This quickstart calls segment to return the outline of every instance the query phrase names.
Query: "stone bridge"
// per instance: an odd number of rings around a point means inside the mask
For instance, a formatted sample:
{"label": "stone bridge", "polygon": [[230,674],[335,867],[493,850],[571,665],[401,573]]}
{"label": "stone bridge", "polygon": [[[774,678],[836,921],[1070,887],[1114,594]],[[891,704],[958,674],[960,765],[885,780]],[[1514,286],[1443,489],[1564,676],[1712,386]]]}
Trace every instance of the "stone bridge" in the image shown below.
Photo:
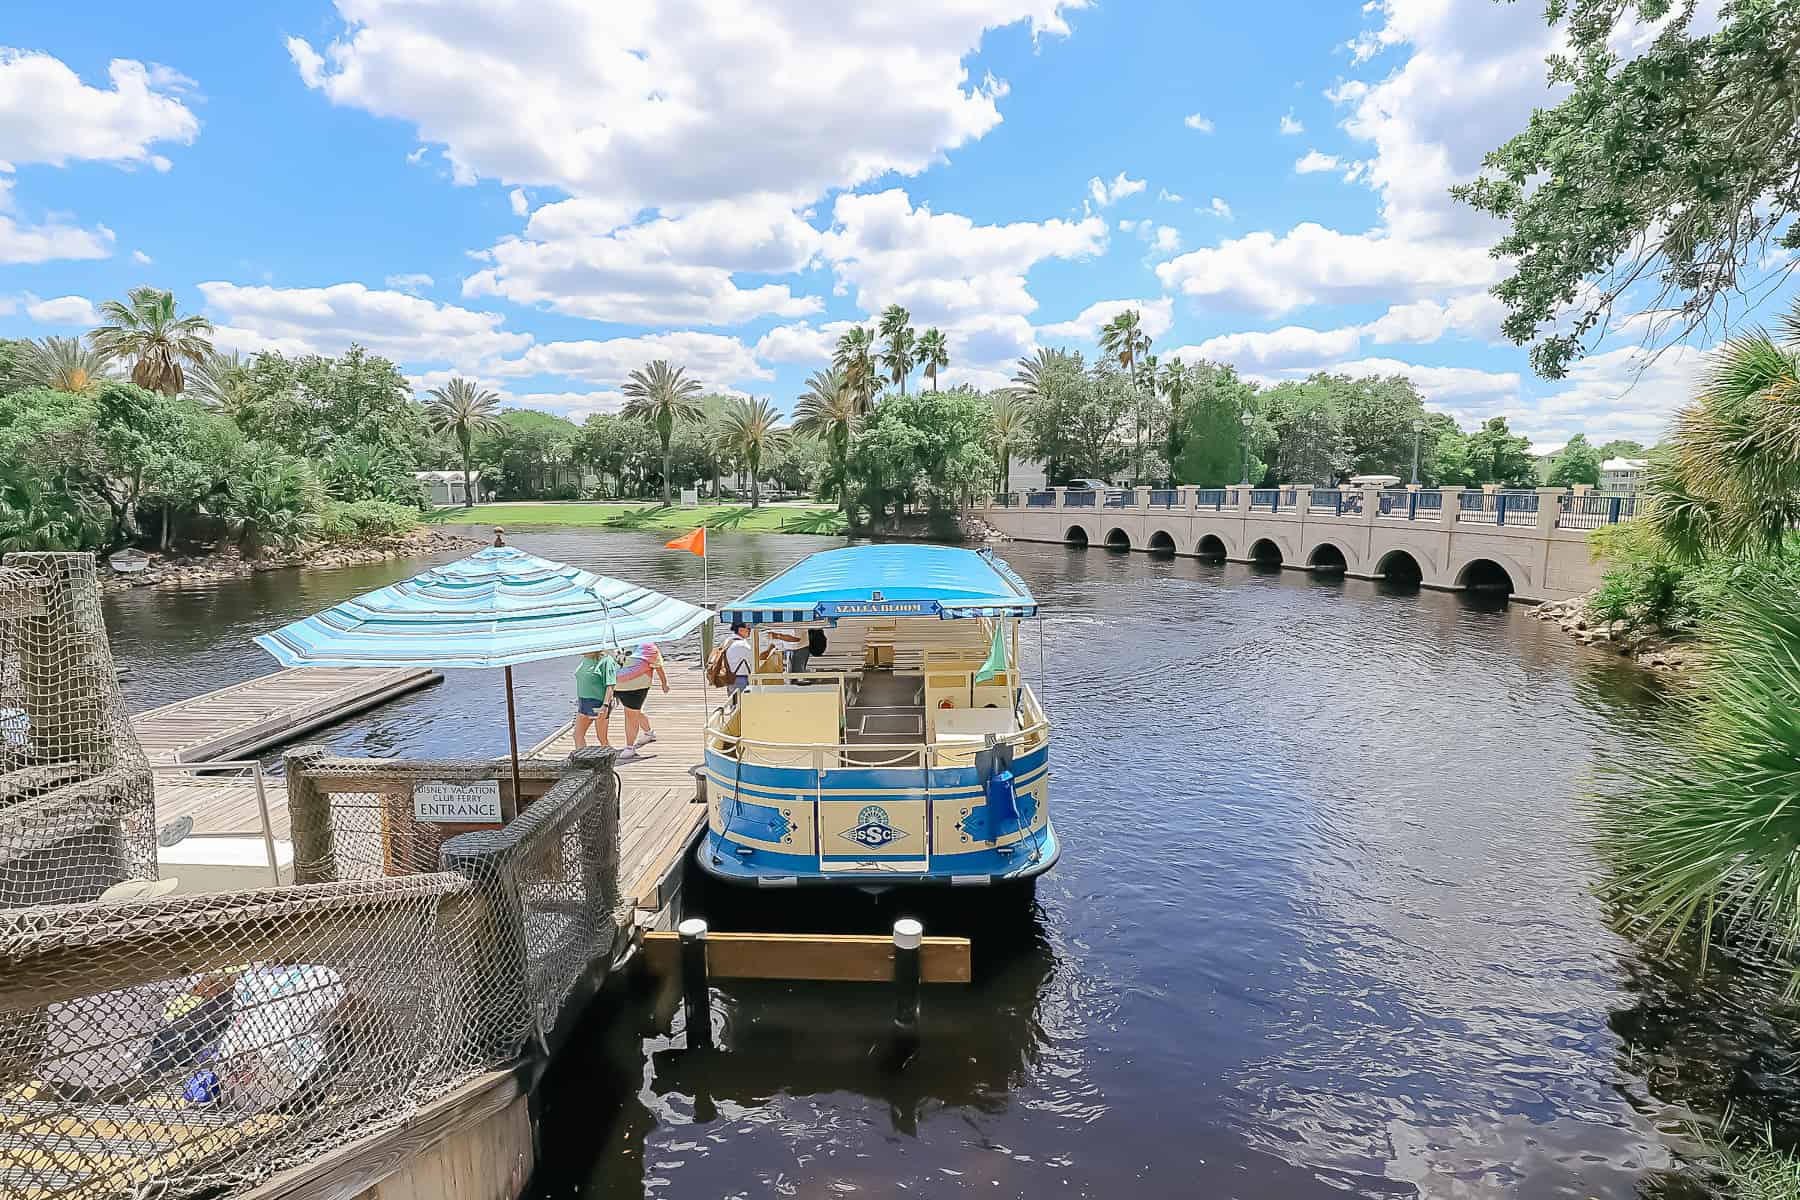
{"label": "stone bridge", "polygon": [[1050,490],[996,495],[975,512],[995,529],[1016,540],[1065,543],[1278,565],[1291,569],[1341,573],[1358,578],[1409,581],[1442,590],[1491,589],[1528,601],[1560,600],[1585,592],[1600,583],[1601,569],[1589,553],[1588,532],[1634,515],[1634,499],[1553,488],[1518,491],[1448,487],[1436,489],[1296,488]]}

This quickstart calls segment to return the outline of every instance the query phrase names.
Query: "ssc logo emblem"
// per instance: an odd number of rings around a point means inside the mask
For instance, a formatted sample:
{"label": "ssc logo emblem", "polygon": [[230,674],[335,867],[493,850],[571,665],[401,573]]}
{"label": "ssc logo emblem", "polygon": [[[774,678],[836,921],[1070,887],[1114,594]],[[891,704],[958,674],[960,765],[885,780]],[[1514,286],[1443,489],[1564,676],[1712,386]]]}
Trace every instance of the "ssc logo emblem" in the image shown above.
{"label": "ssc logo emblem", "polygon": [[838,835],[844,839],[871,849],[881,848],[909,836],[903,831],[892,827],[889,823],[889,816],[885,809],[877,805],[867,805],[859,811],[856,826]]}

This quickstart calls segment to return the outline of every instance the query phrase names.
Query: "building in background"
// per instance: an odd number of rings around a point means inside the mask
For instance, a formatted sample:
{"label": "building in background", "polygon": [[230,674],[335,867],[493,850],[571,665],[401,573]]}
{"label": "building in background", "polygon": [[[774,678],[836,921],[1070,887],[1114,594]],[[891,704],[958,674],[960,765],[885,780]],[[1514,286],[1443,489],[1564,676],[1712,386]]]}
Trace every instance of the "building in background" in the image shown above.
{"label": "building in background", "polygon": [[[434,506],[461,506],[465,503],[464,494],[464,478],[461,470],[451,471],[415,471],[414,476],[424,490],[427,501]],[[475,491],[476,501],[480,502],[484,492],[481,471],[473,471],[470,477]]]}
{"label": "building in background", "polygon": [[1649,463],[1647,459],[1611,458],[1601,463],[1600,490],[1609,494],[1636,495],[1641,489]]}

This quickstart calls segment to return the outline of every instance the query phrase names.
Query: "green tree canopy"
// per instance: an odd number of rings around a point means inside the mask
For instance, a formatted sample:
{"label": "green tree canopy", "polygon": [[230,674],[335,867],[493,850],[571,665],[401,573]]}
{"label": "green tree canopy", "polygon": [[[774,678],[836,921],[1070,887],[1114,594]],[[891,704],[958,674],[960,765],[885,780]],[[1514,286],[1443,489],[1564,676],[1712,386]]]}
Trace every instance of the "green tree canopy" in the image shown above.
{"label": "green tree canopy", "polygon": [[[1238,482],[1245,467],[1244,461],[1246,433],[1242,417],[1252,409],[1257,386],[1241,379],[1233,367],[1204,361],[1187,368],[1182,408],[1187,427],[1175,473],[1177,481],[1211,488]],[[1260,478],[1264,467],[1257,461],[1251,478]]]}
{"label": "green tree canopy", "polygon": [[1650,451],[1642,444],[1633,440],[1620,439],[1607,442],[1599,448],[1597,452],[1602,461],[1614,458],[1645,459]]}
{"label": "green tree canopy", "polygon": [[1529,450],[1529,438],[1511,435],[1505,417],[1496,417],[1488,420],[1466,439],[1466,480],[1471,485],[1494,483],[1510,487],[1532,487],[1536,481],[1535,461]]}
{"label": "green tree canopy", "polygon": [[1351,464],[1350,446],[1328,376],[1314,376],[1305,381],[1280,383],[1262,394],[1262,411],[1274,428],[1275,440],[1271,455],[1274,483],[1333,484],[1343,477]]}
{"label": "green tree canopy", "polygon": [[[1722,0],[1716,32],[1695,33],[1696,4],[1663,0],[1550,0],[1547,18],[1566,32],[1568,49],[1550,59],[1549,80],[1569,88],[1565,100],[1534,113],[1526,129],[1489,155],[1481,178],[1454,191],[1459,198],[1507,223],[1509,229],[1494,250],[1514,265],[1494,292],[1510,309],[1502,329],[1517,344],[1533,343],[1532,364],[1545,377],[1558,378],[1595,343],[1614,308],[1671,313],[1684,332],[1723,316],[1730,301],[1748,291],[1772,241],[1779,250],[1800,250],[1800,108],[1795,101],[1796,63],[1800,63],[1800,6],[1789,0]],[[1630,59],[1617,56],[1610,40],[1623,21],[1662,22],[1659,33]]]}
{"label": "green tree canopy", "polygon": [[1588,443],[1584,434],[1575,434],[1556,456],[1546,481],[1547,486],[1570,487],[1579,484],[1594,486],[1599,484],[1601,461],[1599,453]]}

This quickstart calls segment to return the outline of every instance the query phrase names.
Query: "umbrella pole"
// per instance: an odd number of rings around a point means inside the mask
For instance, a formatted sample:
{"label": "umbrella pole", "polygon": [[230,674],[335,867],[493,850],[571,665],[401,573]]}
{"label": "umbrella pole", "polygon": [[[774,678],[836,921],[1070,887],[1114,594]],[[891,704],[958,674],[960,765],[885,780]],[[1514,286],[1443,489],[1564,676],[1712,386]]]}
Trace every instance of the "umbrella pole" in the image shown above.
{"label": "umbrella pole", "polygon": [[512,671],[510,666],[505,666],[504,671],[511,758],[512,795],[513,799],[511,816],[516,816],[521,806],[521,797],[516,717]]}

